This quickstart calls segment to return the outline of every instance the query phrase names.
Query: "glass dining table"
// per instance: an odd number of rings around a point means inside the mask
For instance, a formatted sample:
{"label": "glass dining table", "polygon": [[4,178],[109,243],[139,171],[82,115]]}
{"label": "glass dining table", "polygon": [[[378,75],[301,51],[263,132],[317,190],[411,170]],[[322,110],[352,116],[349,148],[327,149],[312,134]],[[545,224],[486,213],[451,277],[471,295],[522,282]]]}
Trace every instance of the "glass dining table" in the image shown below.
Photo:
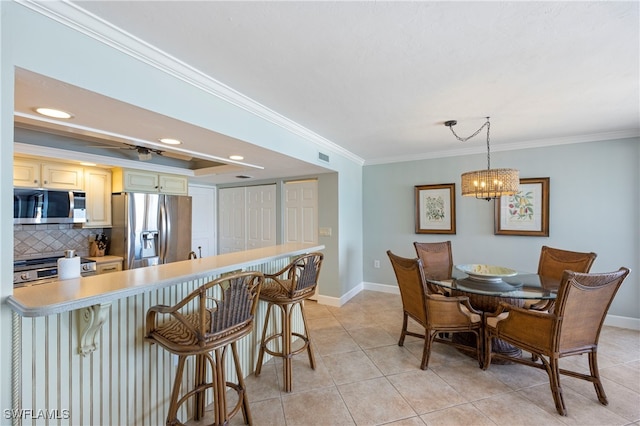
{"label": "glass dining table", "polygon": [[[452,296],[467,296],[471,305],[477,310],[484,312],[494,312],[501,301],[517,307],[523,307],[527,304],[541,303],[551,307],[556,296],[560,281],[533,273],[519,272],[512,276],[487,280],[481,279],[465,274],[454,267],[450,279],[435,279],[427,277],[427,285],[434,291],[443,292]],[[495,340],[492,345],[492,351],[512,356],[521,356],[521,351],[505,342]],[[457,333],[452,337],[458,342],[475,348],[475,336],[471,333]]]}

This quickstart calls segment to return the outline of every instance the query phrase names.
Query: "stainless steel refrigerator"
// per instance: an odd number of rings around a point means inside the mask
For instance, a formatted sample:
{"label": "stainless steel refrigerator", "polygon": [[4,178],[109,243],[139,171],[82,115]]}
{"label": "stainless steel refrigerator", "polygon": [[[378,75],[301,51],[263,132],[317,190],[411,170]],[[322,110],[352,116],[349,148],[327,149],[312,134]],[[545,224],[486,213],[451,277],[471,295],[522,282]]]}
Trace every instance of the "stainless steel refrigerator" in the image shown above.
{"label": "stainless steel refrigerator", "polygon": [[191,241],[192,201],[190,196],[138,193],[117,193],[112,195],[112,223],[110,247],[109,254],[124,257],[124,269],[131,269],[153,265],[169,263],[188,259],[191,248]]}

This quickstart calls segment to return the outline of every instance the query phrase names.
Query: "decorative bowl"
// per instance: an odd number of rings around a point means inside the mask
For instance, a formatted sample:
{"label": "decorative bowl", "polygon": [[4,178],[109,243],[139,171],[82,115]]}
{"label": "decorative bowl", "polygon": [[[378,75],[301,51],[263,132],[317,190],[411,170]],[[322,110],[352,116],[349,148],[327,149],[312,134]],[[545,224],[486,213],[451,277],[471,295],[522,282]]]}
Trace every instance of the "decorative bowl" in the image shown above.
{"label": "decorative bowl", "polygon": [[456,265],[456,269],[468,275],[470,279],[483,282],[501,282],[503,278],[510,277],[517,275],[517,271],[509,268],[499,266],[483,264],[466,264],[462,265]]}

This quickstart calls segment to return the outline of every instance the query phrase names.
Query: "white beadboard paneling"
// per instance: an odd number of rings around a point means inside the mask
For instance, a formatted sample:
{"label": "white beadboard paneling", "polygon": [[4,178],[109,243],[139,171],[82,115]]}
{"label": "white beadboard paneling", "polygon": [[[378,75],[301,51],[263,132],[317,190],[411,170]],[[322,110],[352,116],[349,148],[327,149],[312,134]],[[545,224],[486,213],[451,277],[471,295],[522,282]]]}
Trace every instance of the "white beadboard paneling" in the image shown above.
{"label": "white beadboard paneling", "polygon": [[[99,334],[99,349],[85,356],[78,355],[78,314],[74,311],[36,318],[18,317],[14,322],[15,332],[20,334],[16,340],[19,365],[13,370],[19,377],[19,404],[14,409],[46,410],[49,415],[58,415],[57,419],[23,418],[21,424],[40,425],[72,425],[85,424],[100,425],[129,424],[154,426],[164,424],[175,373],[174,359],[168,351],[144,341],[146,311],[155,304],[174,305],[196,288],[216,277],[208,277],[114,301],[109,309],[108,317]],[[240,340],[237,344],[243,376],[250,375],[254,372],[267,304],[260,301],[257,311],[254,332]],[[279,270],[289,264],[290,258],[283,258],[252,268],[269,274]],[[225,358],[225,372],[228,381],[237,381],[231,350],[229,346]],[[183,382],[183,390],[193,385],[193,361],[188,361]],[[280,314],[276,310],[268,332],[273,334],[280,325]],[[190,404],[184,404],[180,414],[184,420],[191,416]],[[299,317],[294,324],[294,330],[301,330],[302,321]]]}

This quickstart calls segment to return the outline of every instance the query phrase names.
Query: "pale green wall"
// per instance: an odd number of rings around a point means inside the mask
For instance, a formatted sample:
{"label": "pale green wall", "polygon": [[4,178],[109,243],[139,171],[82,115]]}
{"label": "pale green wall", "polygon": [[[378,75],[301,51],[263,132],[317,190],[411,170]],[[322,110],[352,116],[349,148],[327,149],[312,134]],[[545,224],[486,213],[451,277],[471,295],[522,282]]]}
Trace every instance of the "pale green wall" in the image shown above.
{"label": "pale green wall", "polygon": [[[364,282],[395,285],[395,278],[385,251],[389,249],[402,256],[415,257],[412,241],[452,241],[454,263],[492,263],[526,271],[536,271],[541,245],[580,251],[595,251],[598,256],[592,268],[593,272],[613,271],[624,265],[633,270],[619,291],[609,314],[640,319],[639,261],[640,209],[639,171],[640,139],[575,144],[544,148],[492,153],[492,166],[497,167],[513,167],[519,169],[521,177],[550,177],[550,237],[505,236],[493,234],[494,203],[460,196],[460,173],[480,168],[487,157],[478,155],[369,166],[364,167],[363,227],[364,231]],[[456,183],[457,234],[453,235],[414,234],[414,185]],[[381,260],[381,269],[374,269],[373,263],[375,259]]]}

